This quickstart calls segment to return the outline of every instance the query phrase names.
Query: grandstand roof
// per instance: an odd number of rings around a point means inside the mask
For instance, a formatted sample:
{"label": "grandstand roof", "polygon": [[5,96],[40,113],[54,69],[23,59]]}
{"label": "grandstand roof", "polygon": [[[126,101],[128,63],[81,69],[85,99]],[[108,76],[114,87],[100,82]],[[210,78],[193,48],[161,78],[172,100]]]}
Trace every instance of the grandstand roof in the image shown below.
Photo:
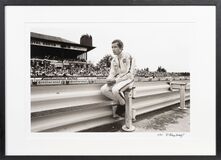
{"label": "grandstand roof", "polygon": [[60,42],[67,43],[77,44],[77,43],[67,40],[66,39],[54,36],[47,35],[38,33],[31,32],[31,37],[41,39],[52,41]]}
{"label": "grandstand roof", "polygon": [[31,32],[31,38],[34,38],[44,40],[51,41],[59,43],[64,43],[69,44],[73,46],[83,47],[87,49],[87,51],[89,51],[95,48],[96,47],[90,46],[88,46],[80,44],[67,40],[66,39],[54,36],[47,35],[33,32]]}

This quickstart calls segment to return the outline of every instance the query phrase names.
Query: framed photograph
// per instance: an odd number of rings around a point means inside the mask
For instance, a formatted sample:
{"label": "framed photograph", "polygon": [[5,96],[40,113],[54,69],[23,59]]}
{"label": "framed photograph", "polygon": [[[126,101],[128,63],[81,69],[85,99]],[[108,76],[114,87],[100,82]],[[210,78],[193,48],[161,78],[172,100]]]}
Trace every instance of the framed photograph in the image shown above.
{"label": "framed photograph", "polygon": [[0,71],[1,75],[1,155],[4,159],[32,156],[36,159],[60,158],[65,159],[81,156],[115,156],[112,158],[122,159],[116,156],[127,156],[127,158],[154,159],[167,159],[171,156],[176,159],[193,158],[220,158],[220,128],[219,87],[219,63],[220,39],[219,35],[220,21],[220,12],[219,1],[197,1],[185,2],[159,1],[155,2],[139,1],[102,2],[98,1],[89,2],[61,1],[46,2],[34,1],[9,1],[1,2],[1,28],[0,32],[1,38],[1,67]]}

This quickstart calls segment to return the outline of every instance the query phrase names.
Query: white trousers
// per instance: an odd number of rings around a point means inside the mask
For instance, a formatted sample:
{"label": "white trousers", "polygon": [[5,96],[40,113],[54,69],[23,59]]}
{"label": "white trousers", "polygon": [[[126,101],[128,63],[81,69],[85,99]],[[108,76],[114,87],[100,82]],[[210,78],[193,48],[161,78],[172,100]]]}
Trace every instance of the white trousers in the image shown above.
{"label": "white trousers", "polygon": [[101,87],[101,90],[102,94],[118,103],[121,105],[125,105],[125,97],[123,93],[123,91],[124,91],[129,87],[133,85],[134,81],[133,79],[127,79],[127,80],[119,82],[120,83],[116,83],[112,85],[110,85],[106,84]]}

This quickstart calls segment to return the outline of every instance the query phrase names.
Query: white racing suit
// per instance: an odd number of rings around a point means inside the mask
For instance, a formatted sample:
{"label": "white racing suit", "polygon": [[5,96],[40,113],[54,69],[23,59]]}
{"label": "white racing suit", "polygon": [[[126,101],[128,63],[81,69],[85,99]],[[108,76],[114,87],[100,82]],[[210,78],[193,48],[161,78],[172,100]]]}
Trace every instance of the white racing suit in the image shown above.
{"label": "white racing suit", "polygon": [[120,55],[114,57],[111,63],[111,67],[109,75],[107,78],[107,79],[112,78],[116,80],[116,81],[117,82],[112,85],[106,84],[101,87],[101,90],[102,94],[111,99],[115,101],[121,105],[125,105],[125,98],[123,92],[124,91],[130,86],[132,86],[134,82],[135,70],[135,61],[130,54],[122,52]]}

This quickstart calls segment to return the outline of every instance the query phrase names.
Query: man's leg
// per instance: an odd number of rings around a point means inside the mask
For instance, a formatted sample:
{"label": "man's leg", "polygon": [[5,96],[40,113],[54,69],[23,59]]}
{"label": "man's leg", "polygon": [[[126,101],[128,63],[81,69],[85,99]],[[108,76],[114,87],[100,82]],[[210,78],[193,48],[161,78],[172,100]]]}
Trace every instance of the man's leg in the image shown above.
{"label": "man's leg", "polygon": [[106,84],[102,86],[101,89],[101,93],[107,97],[117,102],[118,102],[113,93],[112,92],[112,87],[114,86],[110,86]]}
{"label": "man's leg", "polygon": [[134,80],[128,79],[129,80],[122,81],[118,83],[115,84],[112,89],[112,92],[115,98],[119,101],[120,105],[123,105],[121,106],[125,105],[125,98],[123,92],[124,91],[134,82]]}
{"label": "man's leg", "polygon": [[[111,86],[106,84],[102,86],[101,89],[102,94],[109,98],[113,100],[117,103],[119,103],[117,99],[115,97],[112,92],[112,89],[113,85]],[[114,105],[113,107],[112,105],[113,118],[117,118],[120,116],[116,114],[117,106],[118,105]]]}

